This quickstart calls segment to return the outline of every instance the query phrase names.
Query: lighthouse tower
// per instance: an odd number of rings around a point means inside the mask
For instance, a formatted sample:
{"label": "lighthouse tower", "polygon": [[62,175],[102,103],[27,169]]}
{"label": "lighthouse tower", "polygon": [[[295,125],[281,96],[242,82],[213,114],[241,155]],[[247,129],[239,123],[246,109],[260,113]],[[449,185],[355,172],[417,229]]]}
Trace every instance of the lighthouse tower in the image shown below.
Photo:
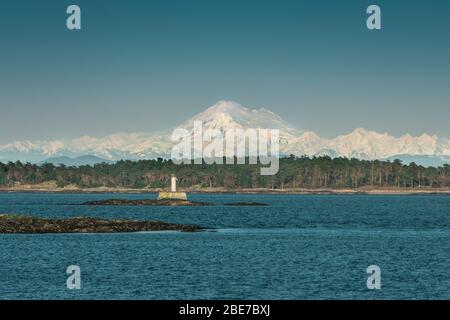
{"label": "lighthouse tower", "polygon": [[182,200],[186,201],[187,200],[187,196],[185,192],[177,192],[177,177],[173,174],[172,173],[170,180],[170,191],[165,191],[159,192],[158,196],[158,200]]}
{"label": "lighthouse tower", "polygon": [[176,184],[177,180],[176,176],[172,174],[171,177],[171,190],[169,191],[173,192],[176,192]]}

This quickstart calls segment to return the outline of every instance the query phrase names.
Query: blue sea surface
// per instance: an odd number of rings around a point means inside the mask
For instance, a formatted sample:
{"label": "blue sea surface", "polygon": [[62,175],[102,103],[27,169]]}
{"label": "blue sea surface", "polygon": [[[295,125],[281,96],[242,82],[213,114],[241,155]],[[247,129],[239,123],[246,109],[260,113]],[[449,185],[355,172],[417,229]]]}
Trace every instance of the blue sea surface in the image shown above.
{"label": "blue sea surface", "polygon": [[[143,207],[79,206],[85,201],[113,198],[133,199],[156,198],[156,194],[57,194],[35,193],[0,193],[0,213],[8,213],[61,218],[84,216],[154,220],[203,226],[216,230],[196,233],[157,232],[106,234],[0,234],[0,299],[450,299],[450,197],[434,195],[399,196],[395,195],[270,195],[198,194],[190,195],[191,200],[213,202],[216,206],[204,207]],[[68,290],[66,268],[70,265],[78,265],[81,269],[82,290]],[[381,269],[381,290],[369,290],[366,284],[368,275],[365,271],[369,265],[378,265]],[[253,201],[270,204],[266,207],[228,207],[223,203]]]}

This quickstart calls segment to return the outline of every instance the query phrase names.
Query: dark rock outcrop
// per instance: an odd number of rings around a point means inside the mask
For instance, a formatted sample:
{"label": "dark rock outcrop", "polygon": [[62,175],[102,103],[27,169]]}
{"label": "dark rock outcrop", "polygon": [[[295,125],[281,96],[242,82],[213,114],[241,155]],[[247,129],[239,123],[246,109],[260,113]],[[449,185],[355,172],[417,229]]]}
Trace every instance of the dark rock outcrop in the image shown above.
{"label": "dark rock outcrop", "polygon": [[235,203],[229,203],[223,204],[226,206],[268,206],[268,204],[253,202],[237,202]]}
{"label": "dark rock outcrop", "polygon": [[9,234],[16,233],[26,233],[30,234],[39,233],[107,233],[130,232],[155,231],[174,231],[193,232],[205,230],[197,226],[175,224],[156,221],[120,220],[116,219],[112,220],[106,219],[87,217],[80,217],[64,219],[59,219],[43,218],[28,216],[12,215],[0,214],[0,233],[5,233]]}

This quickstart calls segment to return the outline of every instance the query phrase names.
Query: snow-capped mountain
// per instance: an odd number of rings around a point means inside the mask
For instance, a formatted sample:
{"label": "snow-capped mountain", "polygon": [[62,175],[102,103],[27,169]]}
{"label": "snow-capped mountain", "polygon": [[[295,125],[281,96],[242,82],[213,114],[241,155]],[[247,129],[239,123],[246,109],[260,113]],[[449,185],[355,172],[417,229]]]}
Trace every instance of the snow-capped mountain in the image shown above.
{"label": "snow-capped mountain", "polygon": [[[310,156],[319,155],[328,155],[332,157],[342,157],[364,159],[393,159],[397,158],[406,160],[415,156],[419,161],[424,163],[432,160],[431,157],[438,159],[440,163],[450,162],[450,141],[444,138],[440,138],[426,134],[416,137],[406,134],[398,138],[392,136],[386,133],[381,134],[374,131],[370,131],[362,128],[358,128],[349,134],[339,136],[333,139],[325,139],[321,138],[312,132],[306,132],[302,134],[288,145],[283,151],[286,153],[291,153],[296,155],[303,154]],[[427,156],[422,158],[423,162],[418,156]]]}
{"label": "snow-capped mountain", "polygon": [[[406,134],[398,138],[385,133],[379,133],[359,128],[348,134],[339,136],[333,139],[325,139],[313,132],[300,130],[266,108],[256,109],[248,109],[235,102],[226,101],[219,102],[176,127],[192,131],[195,121],[202,121],[204,129],[218,129],[222,131],[229,129],[278,129],[280,133],[280,152],[284,154],[305,155],[309,156],[328,155],[332,157],[353,157],[361,159],[407,159],[413,159],[424,164],[433,163],[450,163],[450,139],[424,134],[416,137]],[[85,155],[95,156],[112,161],[123,159],[149,159],[157,157],[169,157],[173,144],[169,138],[173,130],[158,133],[117,133],[100,138],[87,136],[69,140],[35,141],[28,140],[12,142],[0,147],[0,161],[42,162],[49,158],[58,157],[77,157]]]}
{"label": "snow-capped mountain", "polygon": [[247,129],[252,128],[256,129],[261,128],[279,129],[282,134],[289,138],[293,138],[301,132],[286,122],[279,116],[269,110],[264,108],[258,109],[248,109],[235,102],[229,101],[219,101],[214,105],[178,126],[177,128],[192,129],[195,121],[201,121],[205,129],[218,129],[223,131],[229,129]]}

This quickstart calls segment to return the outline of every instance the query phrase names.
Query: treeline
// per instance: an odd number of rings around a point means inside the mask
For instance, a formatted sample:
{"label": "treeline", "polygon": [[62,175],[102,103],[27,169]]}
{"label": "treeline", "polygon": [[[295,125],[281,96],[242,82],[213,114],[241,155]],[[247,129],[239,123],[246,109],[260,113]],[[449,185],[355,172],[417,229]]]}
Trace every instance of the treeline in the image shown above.
{"label": "treeline", "polygon": [[32,185],[55,181],[58,187],[76,186],[82,188],[108,187],[133,188],[166,188],[171,174],[176,174],[179,180],[179,187],[192,188],[218,187],[226,189],[259,188],[287,189],[294,188],[348,188],[371,187],[428,188],[441,188],[450,187],[450,167],[447,163],[441,167],[425,167],[412,163],[408,165],[402,164],[400,160],[390,161],[371,161],[343,158],[317,157],[312,158],[291,156],[280,159],[280,170],[275,176],[260,176],[260,165],[176,165],[172,161],[163,159],[132,161],[119,161],[113,164],[97,164],[93,166],[67,167],[63,165],[44,164],[40,165],[18,162],[0,163],[0,187],[5,188],[28,184]]}

